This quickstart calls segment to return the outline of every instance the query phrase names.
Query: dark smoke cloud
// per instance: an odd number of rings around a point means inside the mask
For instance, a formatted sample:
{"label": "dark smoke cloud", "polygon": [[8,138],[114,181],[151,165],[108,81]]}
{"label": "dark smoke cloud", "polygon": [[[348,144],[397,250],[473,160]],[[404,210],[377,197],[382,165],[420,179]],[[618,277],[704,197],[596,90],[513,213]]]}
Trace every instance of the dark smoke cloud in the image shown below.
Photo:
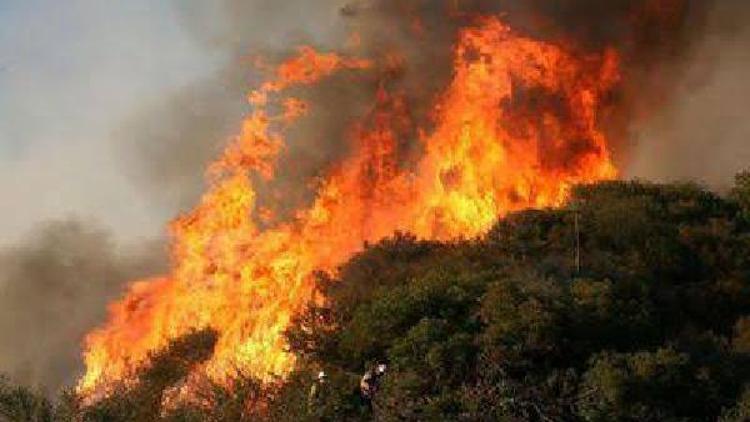
{"label": "dark smoke cloud", "polygon": [[[683,144],[665,138],[676,138],[681,124],[690,127],[681,115],[701,112],[681,110],[687,82],[692,91],[713,84],[711,77],[696,82],[695,68],[703,75],[713,74],[724,81],[723,70],[698,49],[723,50],[725,38],[713,40],[718,30],[736,35],[745,21],[734,12],[747,10],[746,2],[723,0],[505,0],[324,0],[320,1],[228,0],[209,2],[191,0],[174,3],[186,29],[209,55],[225,57],[217,73],[139,111],[124,123],[120,132],[125,169],[149,199],[174,211],[188,209],[203,190],[203,168],[238,129],[242,115],[248,110],[244,95],[263,77],[252,68],[250,58],[259,54],[274,60],[290,55],[296,46],[306,44],[328,50],[342,50],[350,33],[359,32],[363,44],[352,53],[376,58],[395,51],[405,59],[400,70],[378,68],[370,84],[355,83],[343,76],[301,93],[317,107],[311,117],[302,120],[289,136],[288,149],[280,159],[278,180],[260,192],[262,197],[284,197],[291,209],[309,198],[309,180],[323,173],[332,160],[349,150],[345,137],[352,123],[369,109],[378,79],[386,78],[391,89],[400,91],[409,103],[417,126],[429,127],[429,109],[451,76],[452,45],[458,28],[471,23],[480,14],[500,14],[516,29],[531,36],[570,45],[584,53],[596,52],[613,45],[623,54],[624,87],[612,101],[615,110],[602,119],[613,140],[617,160],[634,175],[705,178],[705,170],[688,171],[691,159],[682,160],[661,172],[653,172],[645,157],[657,142],[666,149],[686,149]],[[717,14],[735,17],[733,22],[715,18]],[[687,136],[689,146],[706,143]],[[713,111],[731,109],[731,105],[720,103]],[[736,142],[724,149],[733,153]],[[727,119],[722,112],[716,118]]]}
{"label": "dark smoke cloud", "polygon": [[18,245],[0,250],[0,373],[6,373],[19,382],[30,385],[43,385],[51,393],[64,386],[72,386],[82,369],[80,345],[86,332],[104,320],[107,303],[119,295],[127,280],[153,275],[164,270],[165,254],[159,242],[138,245],[137,248],[119,247],[112,241],[108,233],[88,222],[65,220],[46,223],[40,226]]}
{"label": "dark smoke cloud", "polygon": [[[430,96],[440,91],[450,77],[451,48],[457,29],[473,22],[478,15],[500,14],[515,30],[533,37],[564,45],[581,53],[595,53],[614,46],[622,57],[623,84],[610,100],[611,105],[600,121],[609,134],[616,160],[627,176],[667,179],[687,179],[705,181],[716,186],[726,183],[734,173],[749,163],[748,125],[742,114],[747,105],[750,40],[750,3],[730,0],[505,0],[407,1],[391,0],[351,1],[341,12],[363,32],[369,52],[395,48],[406,55],[406,67],[399,82],[415,105],[432,104]],[[415,36],[415,21],[422,30]]]}
{"label": "dark smoke cloud", "polygon": [[[707,17],[705,26],[696,30],[700,37],[681,62],[679,69],[667,68],[661,71],[663,78],[670,78],[674,81],[672,95],[661,107],[647,110],[642,118],[634,124],[633,129],[636,145],[632,154],[632,163],[628,171],[628,175],[659,180],[697,180],[719,189],[727,188],[735,173],[750,167],[750,121],[746,117],[750,96],[750,8],[750,1],[716,1]],[[648,90],[643,90],[640,95],[649,95]]]}

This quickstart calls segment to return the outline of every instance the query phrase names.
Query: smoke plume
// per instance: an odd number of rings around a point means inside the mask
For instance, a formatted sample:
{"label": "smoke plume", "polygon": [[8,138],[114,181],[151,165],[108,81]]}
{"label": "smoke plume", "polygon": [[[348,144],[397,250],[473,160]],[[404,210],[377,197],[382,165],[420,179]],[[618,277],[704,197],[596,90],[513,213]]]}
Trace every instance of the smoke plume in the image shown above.
{"label": "smoke plume", "polygon": [[82,369],[80,345],[87,330],[104,319],[107,302],[118,296],[127,281],[137,277],[143,277],[162,270],[166,259],[159,243],[140,245],[136,248],[117,247],[106,232],[88,222],[62,220],[43,224],[37,228],[22,242],[12,247],[0,250],[0,372],[6,372],[16,381],[30,385],[42,385],[53,393],[60,387],[72,385]]}
{"label": "smoke plume", "polygon": [[[253,59],[260,55],[271,61],[287,56],[296,46],[313,44],[327,48],[340,47],[335,41],[344,33],[339,13],[340,1],[311,2],[302,0],[280,2],[269,0],[203,2],[195,0],[175,2],[175,7],[187,31],[199,45],[204,47],[207,55],[222,57],[223,62],[214,74],[176,92],[156,104],[149,105],[126,119],[117,134],[123,158],[122,166],[147,198],[175,211],[184,210],[194,204],[204,188],[203,179],[206,164],[216,157],[231,136],[238,132],[243,114],[247,112],[246,94],[264,76],[253,67]],[[342,83],[337,89],[317,92],[325,104],[337,104],[336,108],[312,118],[296,130],[307,135],[292,138],[300,141],[291,145],[285,160],[296,164],[286,168],[288,176],[280,187],[272,189],[289,197],[304,196],[303,187],[330,159],[327,154],[337,148],[329,145],[342,138],[344,129],[341,123],[362,110],[350,101],[362,93]]]}
{"label": "smoke plume", "polygon": [[[612,113],[603,116],[617,159],[627,175],[660,178],[690,178],[717,182],[725,179],[744,163],[747,153],[740,140],[747,131],[738,116],[742,95],[741,75],[748,65],[739,24],[749,8],[740,2],[680,0],[626,0],[504,1],[470,0],[430,1],[363,0],[289,1],[281,3],[272,0],[200,2],[192,1],[175,3],[186,29],[207,52],[225,57],[225,63],[213,77],[206,78],[129,118],[120,130],[126,170],[150,199],[181,211],[194,203],[202,190],[203,168],[238,128],[242,114],[248,110],[243,96],[263,74],[252,66],[254,57],[262,56],[271,61],[289,55],[297,45],[311,45],[323,49],[347,50],[352,55],[383,58],[370,84],[353,84],[341,77],[299,94],[317,106],[315,113],[294,129],[278,166],[280,177],[260,194],[266,198],[283,199],[288,210],[309,199],[309,183],[348,150],[346,139],[352,123],[366,113],[378,83],[385,80],[391,90],[399,91],[409,104],[415,126],[429,129],[432,100],[449,78],[456,30],[482,14],[501,14],[516,30],[537,38],[570,44],[584,53],[614,47],[623,55],[624,81],[618,97],[612,99]],[[416,131],[403,141],[406,158],[418,142]],[[669,164],[655,164],[665,151],[677,153]],[[699,159],[707,152],[716,157],[710,165]],[[722,164],[728,158],[734,165]]]}
{"label": "smoke plume", "polygon": [[[750,97],[750,18],[750,4],[746,2],[717,1],[710,10],[704,27],[695,29],[700,36],[677,69],[669,68],[659,71],[662,78],[674,80],[672,96],[661,107],[646,113],[633,127],[634,149],[628,175],[665,181],[678,180],[697,180],[716,188],[725,188],[733,174],[750,167],[750,122],[746,117],[747,102]],[[647,96],[650,92],[646,91],[641,94]]]}

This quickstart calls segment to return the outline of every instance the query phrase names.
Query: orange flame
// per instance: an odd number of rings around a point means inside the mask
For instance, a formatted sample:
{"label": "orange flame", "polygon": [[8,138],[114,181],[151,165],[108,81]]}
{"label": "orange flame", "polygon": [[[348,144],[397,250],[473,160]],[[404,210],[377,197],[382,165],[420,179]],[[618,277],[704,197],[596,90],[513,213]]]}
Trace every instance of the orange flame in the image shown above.
{"label": "orange flame", "polygon": [[[281,65],[274,79],[249,96],[256,109],[244,122],[241,132],[209,170],[211,186],[194,211],[175,220],[171,226],[174,268],[168,277],[134,283],[124,299],[111,305],[108,323],[87,336],[85,353],[86,373],[78,386],[85,392],[128,377],[131,366],[146,361],[149,353],[194,329],[211,327],[220,333],[215,353],[203,369],[216,380],[233,368],[240,368],[262,378],[287,373],[294,365],[293,356],[285,352],[282,331],[312,297],[315,285],[311,275],[317,269],[332,271],[368,241],[375,241],[398,230],[411,232],[422,238],[447,239],[476,236],[489,228],[499,216],[523,208],[561,205],[571,184],[616,177],[605,137],[597,123],[601,100],[618,82],[618,58],[612,51],[596,57],[581,57],[554,45],[519,36],[497,18],[488,18],[460,32],[456,46],[453,78],[433,108],[434,128],[421,130],[422,155],[408,166],[399,161],[398,150],[406,129],[412,126],[405,98],[380,86],[372,112],[354,130],[352,153],[332,168],[318,189],[315,201],[289,221],[263,229],[268,209],[257,207],[252,175],[274,178],[274,161],[284,148],[283,130],[310,108],[303,100],[279,98],[291,86],[312,84],[336,72],[369,68],[373,63],[302,49],[299,56]],[[266,107],[278,102],[280,114],[268,114]],[[533,92],[542,92],[548,101],[534,100]]]}

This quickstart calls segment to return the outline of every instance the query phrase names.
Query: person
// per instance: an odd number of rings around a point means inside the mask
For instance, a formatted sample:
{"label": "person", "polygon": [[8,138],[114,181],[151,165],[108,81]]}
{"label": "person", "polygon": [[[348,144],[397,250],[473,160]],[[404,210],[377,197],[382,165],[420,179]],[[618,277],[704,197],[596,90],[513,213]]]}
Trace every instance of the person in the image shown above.
{"label": "person", "polygon": [[324,389],[327,382],[327,376],[324,371],[320,371],[316,379],[311,386],[308,396],[308,413],[313,414],[316,409],[320,407],[321,398]]}
{"label": "person", "polygon": [[361,379],[360,384],[360,392],[362,397],[366,404],[370,407],[373,399],[378,390],[381,378],[384,376],[387,368],[385,364],[381,363],[376,366],[367,370]]}

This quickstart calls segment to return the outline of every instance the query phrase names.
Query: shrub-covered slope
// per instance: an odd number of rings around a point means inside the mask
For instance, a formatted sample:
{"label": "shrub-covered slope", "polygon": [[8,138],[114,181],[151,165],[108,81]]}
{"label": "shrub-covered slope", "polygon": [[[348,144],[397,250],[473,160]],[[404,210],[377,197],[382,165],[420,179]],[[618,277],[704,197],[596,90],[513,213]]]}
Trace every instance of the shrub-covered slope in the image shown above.
{"label": "shrub-covered slope", "polygon": [[[565,209],[525,211],[503,218],[483,238],[449,243],[421,241],[403,233],[369,246],[343,266],[335,277],[319,274],[320,293],[326,300],[299,316],[287,334],[291,351],[299,356],[299,368],[286,380],[264,386],[239,374],[229,387],[204,382],[197,401],[156,411],[181,372],[174,368],[174,351],[165,351],[143,374],[141,382],[122,388],[110,397],[88,407],[69,399],[57,408],[37,402],[39,417],[93,420],[173,420],[452,420],[613,421],[750,420],[750,175],[741,175],[732,194],[722,197],[693,185],[660,185],[632,182],[611,182],[576,187]],[[389,366],[371,406],[361,399],[358,389],[361,373],[379,361]],[[199,352],[210,345],[210,334],[195,333],[196,341],[184,341],[174,347],[186,356],[176,368],[188,368],[207,354]],[[6,383],[0,390],[0,419],[18,406],[7,398],[19,393]],[[309,392],[320,369],[330,375],[311,398]],[[159,370],[160,361],[171,362],[171,369]]]}

